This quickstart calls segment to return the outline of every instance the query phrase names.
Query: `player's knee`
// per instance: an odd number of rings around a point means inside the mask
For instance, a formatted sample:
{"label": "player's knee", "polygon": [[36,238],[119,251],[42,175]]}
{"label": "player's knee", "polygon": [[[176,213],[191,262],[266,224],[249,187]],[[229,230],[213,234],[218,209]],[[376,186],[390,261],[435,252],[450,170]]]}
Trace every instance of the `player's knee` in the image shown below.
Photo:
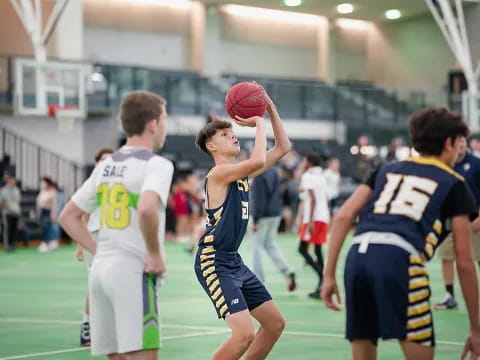
{"label": "player's knee", "polygon": [[255,336],[255,332],[253,328],[249,329],[243,329],[236,331],[233,332],[232,336],[236,338],[239,344],[243,347],[248,348],[250,345],[254,340]]}
{"label": "player's knee", "polygon": [[284,329],[285,329],[286,323],[285,318],[281,315],[280,314],[274,318],[269,320],[268,329],[268,331],[277,335],[280,336]]}
{"label": "player's knee", "polygon": [[302,256],[306,254],[307,252],[307,250],[303,243],[302,242],[299,244],[298,251]]}

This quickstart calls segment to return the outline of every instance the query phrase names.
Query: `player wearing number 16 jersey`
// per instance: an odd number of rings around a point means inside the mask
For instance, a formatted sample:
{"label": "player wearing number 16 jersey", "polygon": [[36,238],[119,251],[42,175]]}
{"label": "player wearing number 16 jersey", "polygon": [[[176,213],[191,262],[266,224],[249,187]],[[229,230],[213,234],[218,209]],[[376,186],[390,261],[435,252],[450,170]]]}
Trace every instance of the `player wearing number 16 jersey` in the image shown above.
{"label": "player wearing number 16 jersey", "polygon": [[[121,118],[123,127],[128,136],[126,145],[96,167],[90,177],[74,195],[62,214],[60,221],[64,229],[85,248],[95,255],[90,274],[89,284],[91,339],[92,355],[107,355],[111,359],[123,359],[126,353],[128,359],[156,359],[159,345],[158,313],[156,296],[157,276],[165,273],[163,253],[164,212],[173,173],[173,166],[170,161],[153,153],[153,149],[161,147],[164,143],[166,131],[166,121],[165,100],[152,92],[132,92],[122,101]],[[97,247],[81,218],[84,213],[90,213],[99,208],[100,228],[97,238]]]}
{"label": "player wearing number 16 jersey", "polygon": [[360,218],[346,262],[344,275],[347,317],[346,336],[351,342],[354,359],[376,359],[376,346],[378,338],[399,340],[406,359],[433,359],[435,341],[432,316],[430,308],[430,293],[428,273],[424,263],[431,259],[447,231],[452,231],[454,239],[458,273],[470,320],[470,331],[462,358],[470,351],[474,360],[480,355],[480,333],[478,288],[475,266],[472,259],[470,219],[476,217],[477,210],[468,187],[463,178],[452,169],[462,141],[468,134],[468,128],[461,116],[443,109],[432,108],[414,114],[409,121],[409,129],[412,145],[420,153],[420,157],[385,165],[375,172],[365,184],[361,185],[340,210],[334,220],[322,294],[327,307],[338,310],[338,306],[332,302],[333,295],[339,296],[335,278],[335,269],[339,253],[353,219],[360,213]]}

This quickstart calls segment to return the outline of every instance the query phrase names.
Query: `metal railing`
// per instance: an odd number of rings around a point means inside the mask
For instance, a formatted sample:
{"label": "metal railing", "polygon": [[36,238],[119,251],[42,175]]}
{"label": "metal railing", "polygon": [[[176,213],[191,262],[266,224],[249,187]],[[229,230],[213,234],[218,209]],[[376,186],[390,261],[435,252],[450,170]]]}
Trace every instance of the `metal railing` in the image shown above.
{"label": "metal railing", "polygon": [[68,199],[84,180],[84,171],[83,167],[52,152],[24,138],[20,135],[4,127],[0,126],[0,148],[1,154],[4,159],[6,155],[10,156],[10,163],[15,170],[15,177],[22,182],[22,188],[26,190],[31,189],[36,190],[40,189],[41,176],[49,176],[63,189]]}
{"label": "metal railing", "polygon": [[[224,101],[225,94],[232,84],[240,81],[255,80],[263,85],[277,105],[283,117],[287,119],[330,120],[344,121],[348,126],[359,127],[369,126],[386,127],[405,127],[407,117],[412,112],[428,105],[447,105],[447,93],[441,90],[436,91],[428,90],[381,88],[365,82],[345,81],[334,84],[327,84],[313,80],[283,79],[259,76],[248,76],[233,74],[225,74],[218,78],[206,78],[194,72],[165,70],[135,66],[104,64],[93,64],[88,86],[88,107],[91,112],[116,109],[124,95],[133,90],[141,89],[153,91],[165,97],[168,102],[167,109],[171,115],[204,115],[211,110],[225,116]],[[7,104],[12,101],[13,77],[11,73],[12,57],[0,56],[0,104]]]}

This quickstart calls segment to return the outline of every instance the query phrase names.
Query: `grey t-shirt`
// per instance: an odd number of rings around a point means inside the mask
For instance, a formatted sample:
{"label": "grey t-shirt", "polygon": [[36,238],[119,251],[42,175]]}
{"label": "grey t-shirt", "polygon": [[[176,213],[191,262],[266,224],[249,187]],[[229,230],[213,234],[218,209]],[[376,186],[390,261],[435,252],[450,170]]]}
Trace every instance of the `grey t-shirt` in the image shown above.
{"label": "grey t-shirt", "polygon": [[8,214],[12,214],[19,215],[21,211],[20,208],[20,201],[21,197],[19,188],[15,186],[4,185],[0,190],[0,203],[6,206],[5,211]]}

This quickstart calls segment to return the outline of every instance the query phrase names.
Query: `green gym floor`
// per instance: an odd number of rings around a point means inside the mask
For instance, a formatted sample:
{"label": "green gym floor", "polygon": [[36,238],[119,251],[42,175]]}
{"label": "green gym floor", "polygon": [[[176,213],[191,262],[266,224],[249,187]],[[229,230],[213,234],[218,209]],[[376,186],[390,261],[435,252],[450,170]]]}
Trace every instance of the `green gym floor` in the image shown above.
{"label": "green gym floor", "polygon": [[[19,249],[14,253],[0,252],[0,360],[15,359],[55,360],[66,359],[78,360],[90,358],[89,350],[79,346],[79,332],[82,315],[87,276],[86,265],[75,260],[73,245],[66,245],[52,253],[40,254],[35,248]],[[334,360],[350,358],[349,344],[344,339],[344,312],[334,312],[325,308],[321,301],[308,298],[307,294],[312,291],[315,284],[315,276],[310,268],[303,266],[303,261],[296,251],[297,242],[295,235],[280,235],[278,241],[287,259],[297,272],[298,288],[294,293],[287,293],[284,279],[273,267],[269,259],[265,259],[267,286],[287,320],[287,326],[283,335],[271,353],[268,359],[327,359]],[[161,330],[162,346],[159,359],[191,360],[210,359],[214,351],[228,336],[228,329],[222,320],[218,320],[209,300],[197,282],[192,269],[193,257],[184,250],[184,244],[167,243],[167,253],[168,280],[160,292]],[[437,340],[436,359],[452,360],[459,357],[468,328],[467,315],[462,300],[458,311],[434,312]],[[429,265],[433,304],[444,296],[439,261],[435,260]],[[379,345],[379,359],[402,359],[401,352],[396,342],[384,342]],[[241,252],[246,263],[250,263],[248,244],[246,240]]]}

